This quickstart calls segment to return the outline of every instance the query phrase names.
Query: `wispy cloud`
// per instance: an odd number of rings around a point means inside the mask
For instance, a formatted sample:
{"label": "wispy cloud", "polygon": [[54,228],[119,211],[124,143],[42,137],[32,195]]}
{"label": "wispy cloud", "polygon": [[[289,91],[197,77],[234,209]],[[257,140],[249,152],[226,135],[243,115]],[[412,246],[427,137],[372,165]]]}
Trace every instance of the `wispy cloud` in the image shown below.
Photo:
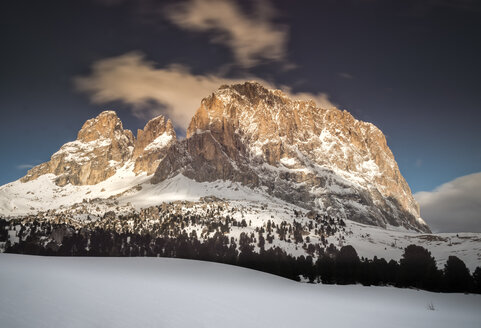
{"label": "wispy cloud", "polygon": [[120,101],[132,106],[132,111],[135,116],[143,118],[150,118],[160,114],[164,114],[171,118],[177,125],[185,128],[199,105],[201,99],[223,84],[234,83],[238,80],[222,78],[214,75],[193,75],[186,66],[173,65],[163,68],[156,68],[154,63],[146,60],[140,52],[132,52],[116,57],[104,59],[94,63],[91,75],[74,79],[78,90],[88,93],[94,103],[100,104],[115,101]]}
{"label": "wispy cloud", "polygon": [[[241,79],[228,78],[214,74],[194,75],[186,66],[173,65],[163,68],[157,68],[154,62],[147,61],[141,52],[132,52],[120,56],[101,60],[93,64],[92,73],[87,76],[74,78],[75,85],[78,91],[86,92],[94,103],[101,104],[116,101],[120,101],[132,107],[133,114],[139,117],[149,118],[163,113],[173,120],[176,125],[183,128],[187,127],[193,115],[199,106],[202,99],[224,84],[240,83],[246,80],[255,80],[271,88],[277,87],[272,84],[254,76],[247,76]],[[296,99],[312,99],[321,107],[326,108],[335,107],[329,100],[328,94],[322,93],[294,93],[288,86],[279,87]]]}
{"label": "wispy cloud", "polygon": [[234,0],[188,0],[167,7],[164,12],[167,18],[174,24],[185,30],[211,33],[211,42],[225,45],[231,49],[238,64],[244,67],[250,67],[254,66],[263,60],[282,61],[286,58],[286,50],[288,35],[288,30],[286,26],[274,23],[275,11],[271,5],[265,0],[257,2],[253,13],[246,13]]}
{"label": "wispy cloud", "polygon": [[444,184],[440,186],[431,192],[418,192],[414,196],[420,205],[421,211],[421,215],[434,231],[441,232],[481,232],[481,172],[461,177]]}
{"label": "wispy cloud", "polygon": [[20,170],[30,169],[34,167],[36,165],[32,164],[20,164],[15,167]]}

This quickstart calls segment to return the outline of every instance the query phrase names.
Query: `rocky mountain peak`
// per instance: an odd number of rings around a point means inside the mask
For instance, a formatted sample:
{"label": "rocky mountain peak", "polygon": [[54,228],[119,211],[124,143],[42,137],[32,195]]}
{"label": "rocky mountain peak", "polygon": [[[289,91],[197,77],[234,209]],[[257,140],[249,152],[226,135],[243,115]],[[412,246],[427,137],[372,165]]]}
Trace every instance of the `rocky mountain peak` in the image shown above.
{"label": "rocky mountain peak", "polygon": [[166,120],[164,116],[160,115],[148,121],[144,128],[137,131],[137,138],[134,150],[133,157],[134,159],[140,156],[146,147],[150,144],[161,135],[169,136],[174,138],[176,138],[176,134],[170,119]]}
{"label": "rocky mountain peak", "polygon": [[356,120],[350,113],[333,108],[320,108],[311,100],[292,99],[280,90],[270,90],[257,83],[248,82],[221,87],[209,96],[203,99],[187,130],[187,138],[180,143],[161,161],[152,182],[159,182],[179,173],[198,181],[213,181],[219,179],[239,181],[252,187],[262,187],[275,196],[304,207],[317,209],[331,216],[352,219],[360,222],[382,226],[393,225],[427,231],[427,227],[420,217],[418,205],[401,173],[381,131],[372,124]]}
{"label": "rocky mountain peak", "polygon": [[171,121],[170,120],[166,120],[164,116],[158,116],[147,123],[143,130],[138,130],[133,155],[133,160],[135,160],[134,172],[138,173],[142,171],[150,174],[154,173],[160,159],[164,156],[167,149],[170,145],[176,142],[176,134]]}
{"label": "rocky mountain peak", "polygon": [[43,163],[31,169],[21,181],[25,182],[36,179],[41,175],[52,174],[56,176],[56,185],[63,186],[67,184],[80,185],[93,185],[105,180],[110,177],[131,158],[134,144],[134,138],[131,130],[124,130],[122,123],[114,111],[104,111],[94,118],[87,120],[82,127],[78,134],[77,140],[64,144],[57,152],[53,154],[49,162]]}
{"label": "rocky mountain peak", "polygon": [[87,120],[84,124],[81,129],[78,133],[77,140],[84,142],[89,142],[100,139],[105,138],[112,139],[116,139],[125,134],[131,134],[130,130],[124,130],[121,120],[118,117],[115,111],[104,111],[97,116],[97,117]]}

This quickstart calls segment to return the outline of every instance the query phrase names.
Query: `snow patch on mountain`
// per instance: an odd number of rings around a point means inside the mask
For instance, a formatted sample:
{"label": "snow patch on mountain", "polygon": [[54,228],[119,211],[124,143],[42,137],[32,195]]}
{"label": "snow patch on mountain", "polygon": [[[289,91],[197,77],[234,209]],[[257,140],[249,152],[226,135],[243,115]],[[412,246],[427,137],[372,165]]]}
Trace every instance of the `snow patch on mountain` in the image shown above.
{"label": "snow patch on mountain", "polygon": [[171,141],[173,139],[172,135],[171,135],[166,132],[165,132],[159,136],[155,139],[149,144],[144,148],[144,151],[149,151],[155,149],[163,148],[167,146]]}
{"label": "snow patch on mountain", "polygon": [[52,157],[64,156],[64,160],[68,162],[74,161],[77,163],[83,163],[91,160],[90,156],[93,151],[97,149],[106,147],[111,146],[112,140],[105,138],[100,138],[102,139],[93,140],[89,142],[85,142],[77,140],[67,143],[60,148],[60,150],[53,154]]}

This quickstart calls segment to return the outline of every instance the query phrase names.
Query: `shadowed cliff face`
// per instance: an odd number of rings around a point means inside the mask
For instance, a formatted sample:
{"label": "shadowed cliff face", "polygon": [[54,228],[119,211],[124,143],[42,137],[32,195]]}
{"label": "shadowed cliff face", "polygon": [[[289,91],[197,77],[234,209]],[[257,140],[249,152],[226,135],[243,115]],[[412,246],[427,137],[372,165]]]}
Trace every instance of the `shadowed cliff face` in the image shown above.
{"label": "shadowed cliff face", "polygon": [[419,209],[406,182],[402,176],[382,132],[372,124],[356,120],[347,112],[333,108],[325,109],[317,108],[314,102],[291,99],[279,90],[269,90],[257,83],[248,83],[223,86],[202,101],[187,130],[187,138],[172,146],[158,166],[152,182],[157,183],[180,173],[198,181],[213,181],[218,179],[238,181],[250,186],[267,188],[272,195],[308,208],[315,208],[335,217],[340,217],[385,227],[387,224],[425,231],[430,230],[420,218]]}
{"label": "shadowed cliff face", "polygon": [[115,174],[118,169],[128,164],[132,164],[136,173],[146,172],[151,175],[157,166],[160,159],[165,155],[165,151],[171,144],[175,142],[176,138],[171,122],[160,116],[148,122],[144,130],[139,130],[137,141],[131,131],[123,129],[122,123],[114,111],[104,111],[95,118],[86,121],[78,133],[77,140],[67,143],[61,147],[59,151],[52,155],[51,160],[33,168],[20,181],[25,182],[33,180],[44,174],[56,174],[56,182],[60,187],[67,184],[80,185],[93,185],[105,180]]}

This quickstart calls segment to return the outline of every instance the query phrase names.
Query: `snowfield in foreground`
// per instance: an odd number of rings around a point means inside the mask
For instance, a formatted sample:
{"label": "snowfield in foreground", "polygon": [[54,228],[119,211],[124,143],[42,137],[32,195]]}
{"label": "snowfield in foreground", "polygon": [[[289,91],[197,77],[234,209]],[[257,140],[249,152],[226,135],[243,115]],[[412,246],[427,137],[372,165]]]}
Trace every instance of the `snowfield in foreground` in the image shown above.
{"label": "snowfield in foreground", "polygon": [[[0,327],[234,327],[402,327],[481,327],[481,295],[443,294],[388,287],[317,285],[299,283],[264,273],[237,267],[213,263],[165,258],[110,258],[42,257],[0,254]],[[435,310],[427,309],[431,303]]]}

